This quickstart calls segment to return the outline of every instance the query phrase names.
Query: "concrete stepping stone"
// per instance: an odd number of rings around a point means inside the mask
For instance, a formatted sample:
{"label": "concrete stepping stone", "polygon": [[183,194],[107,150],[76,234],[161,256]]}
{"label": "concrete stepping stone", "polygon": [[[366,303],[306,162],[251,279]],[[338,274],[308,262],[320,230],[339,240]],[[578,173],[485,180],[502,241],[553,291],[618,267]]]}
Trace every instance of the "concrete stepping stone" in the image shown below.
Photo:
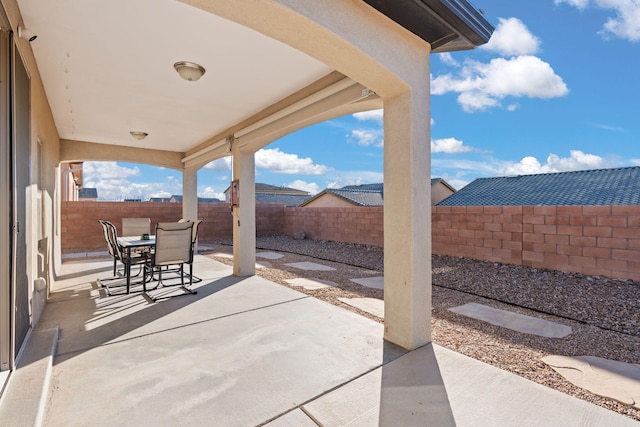
{"label": "concrete stepping stone", "polygon": [[271,268],[272,266],[272,264],[267,261],[261,261],[255,263],[255,267],[258,269],[267,268]]}
{"label": "concrete stepping stone", "polygon": [[338,286],[335,282],[323,280],[316,278],[297,278],[293,279],[286,279],[285,281],[293,286],[303,287],[305,289],[310,290],[314,290]]}
{"label": "concrete stepping stone", "polygon": [[335,268],[327,266],[322,264],[311,262],[300,262],[296,263],[290,263],[285,265],[304,270],[323,271],[335,271]]}
{"label": "concrete stepping stone", "polygon": [[546,320],[498,309],[481,304],[475,303],[470,303],[449,309],[450,311],[480,320],[516,331],[551,338],[563,338],[567,336],[572,332],[571,327]]}
{"label": "concrete stepping stone", "polygon": [[357,308],[380,318],[384,320],[384,301],[379,299],[373,298],[337,298],[342,302],[349,305]]}
{"label": "concrete stepping stone", "polygon": [[351,281],[359,284],[366,287],[371,288],[383,290],[384,286],[384,276],[378,276],[376,277],[350,279]]}
{"label": "concrete stepping stone", "polygon": [[284,255],[274,252],[258,252],[257,254],[256,252],[256,257],[258,257],[268,259],[279,259],[284,257]]}
{"label": "concrete stepping stone", "polygon": [[640,364],[627,363],[591,356],[579,356],[573,357],[553,355],[542,358],[541,360],[573,384],[595,394],[613,399],[630,406],[640,409]]}

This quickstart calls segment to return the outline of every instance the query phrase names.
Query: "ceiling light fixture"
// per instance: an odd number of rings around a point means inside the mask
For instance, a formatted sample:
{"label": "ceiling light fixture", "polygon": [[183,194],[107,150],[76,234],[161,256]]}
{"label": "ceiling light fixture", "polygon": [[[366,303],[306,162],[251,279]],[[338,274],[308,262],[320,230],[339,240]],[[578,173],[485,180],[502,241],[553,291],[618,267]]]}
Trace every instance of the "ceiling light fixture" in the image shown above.
{"label": "ceiling light fixture", "polygon": [[142,140],[146,138],[148,135],[148,133],[140,131],[130,131],[131,136],[136,139],[138,140]]}
{"label": "ceiling light fixture", "polygon": [[195,81],[199,80],[206,71],[205,68],[198,64],[192,62],[184,61],[179,61],[174,64],[174,68],[183,79],[190,81]]}

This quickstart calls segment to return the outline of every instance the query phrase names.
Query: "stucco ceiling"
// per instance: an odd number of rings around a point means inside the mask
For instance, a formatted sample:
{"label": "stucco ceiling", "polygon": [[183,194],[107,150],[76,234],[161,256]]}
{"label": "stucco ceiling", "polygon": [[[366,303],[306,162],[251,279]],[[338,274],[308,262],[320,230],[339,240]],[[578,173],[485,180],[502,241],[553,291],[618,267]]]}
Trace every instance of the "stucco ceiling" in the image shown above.
{"label": "stucco ceiling", "polygon": [[[17,0],[26,26],[39,36],[31,43],[60,137],[64,139],[184,152],[333,71],[321,62],[259,33],[174,0]],[[200,81],[191,82],[181,79],[172,66],[176,61],[194,61],[207,69]],[[133,130],[148,132],[149,136],[143,141],[134,140],[129,132]]]}

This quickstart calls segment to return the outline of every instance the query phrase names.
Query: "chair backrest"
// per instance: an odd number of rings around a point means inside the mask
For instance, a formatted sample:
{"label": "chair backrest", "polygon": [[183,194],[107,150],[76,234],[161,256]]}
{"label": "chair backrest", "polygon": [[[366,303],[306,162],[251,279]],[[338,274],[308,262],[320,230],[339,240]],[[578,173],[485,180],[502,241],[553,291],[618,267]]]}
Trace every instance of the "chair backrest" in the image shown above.
{"label": "chair backrest", "polygon": [[109,251],[110,256],[115,257],[116,255],[116,249],[115,249],[110,236],[111,231],[109,227],[109,225],[113,225],[109,222],[104,220],[98,220],[102,227],[103,231],[103,236],[107,245],[108,253]]}
{"label": "chair backrest", "polygon": [[192,243],[195,244],[197,240],[198,236],[198,229],[203,220],[196,220],[195,219],[192,231]]}
{"label": "chair backrest", "polygon": [[143,234],[150,234],[151,222],[150,218],[122,218],[122,236],[140,236]]}
{"label": "chair backrest", "polygon": [[198,234],[198,229],[199,225],[204,221],[202,220],[194,220],[182,218],[177,222],[181,223],[192,222],[194,223],[192,231],[192,243],[195,244],[197,240]]}
{"label": "chair backrest", "polygon": [[186,263],[191,263],[193,260],[192,231],[194,223],[189,221],[181,223],[158,223],[156,227],[155,236],[155,246],[154,265],[168,265]]}
{"label": "chair backrest", "polygon": [[102,224],[105,231],[105,238],[108,242],[109,250],[110,254],[118,260],[123,261],[124,259],[122,251],[120,246],[117,242],[117,230],[114,224],[108,221],[100,220],[101,225]]}

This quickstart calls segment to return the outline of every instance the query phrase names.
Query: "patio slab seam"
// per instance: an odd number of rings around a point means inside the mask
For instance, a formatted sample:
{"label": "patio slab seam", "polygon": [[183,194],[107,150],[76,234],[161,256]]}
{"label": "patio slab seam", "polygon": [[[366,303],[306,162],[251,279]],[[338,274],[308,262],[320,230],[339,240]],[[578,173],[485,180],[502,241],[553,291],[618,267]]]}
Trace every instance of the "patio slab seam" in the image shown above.
{"label": "patio slab seam", "polygon": [[402,357],[410,351],[405,351],[405,352],[390,360],[371,367],[363,372],[344,381],[327,390],[326,390],[287,410],[269,419],[258,425],[258,427],[264,426],[290,413],[299,409],[319,426],[323,425],[303,407],[313,402],[350,384],[371,373],[393,362]]}

